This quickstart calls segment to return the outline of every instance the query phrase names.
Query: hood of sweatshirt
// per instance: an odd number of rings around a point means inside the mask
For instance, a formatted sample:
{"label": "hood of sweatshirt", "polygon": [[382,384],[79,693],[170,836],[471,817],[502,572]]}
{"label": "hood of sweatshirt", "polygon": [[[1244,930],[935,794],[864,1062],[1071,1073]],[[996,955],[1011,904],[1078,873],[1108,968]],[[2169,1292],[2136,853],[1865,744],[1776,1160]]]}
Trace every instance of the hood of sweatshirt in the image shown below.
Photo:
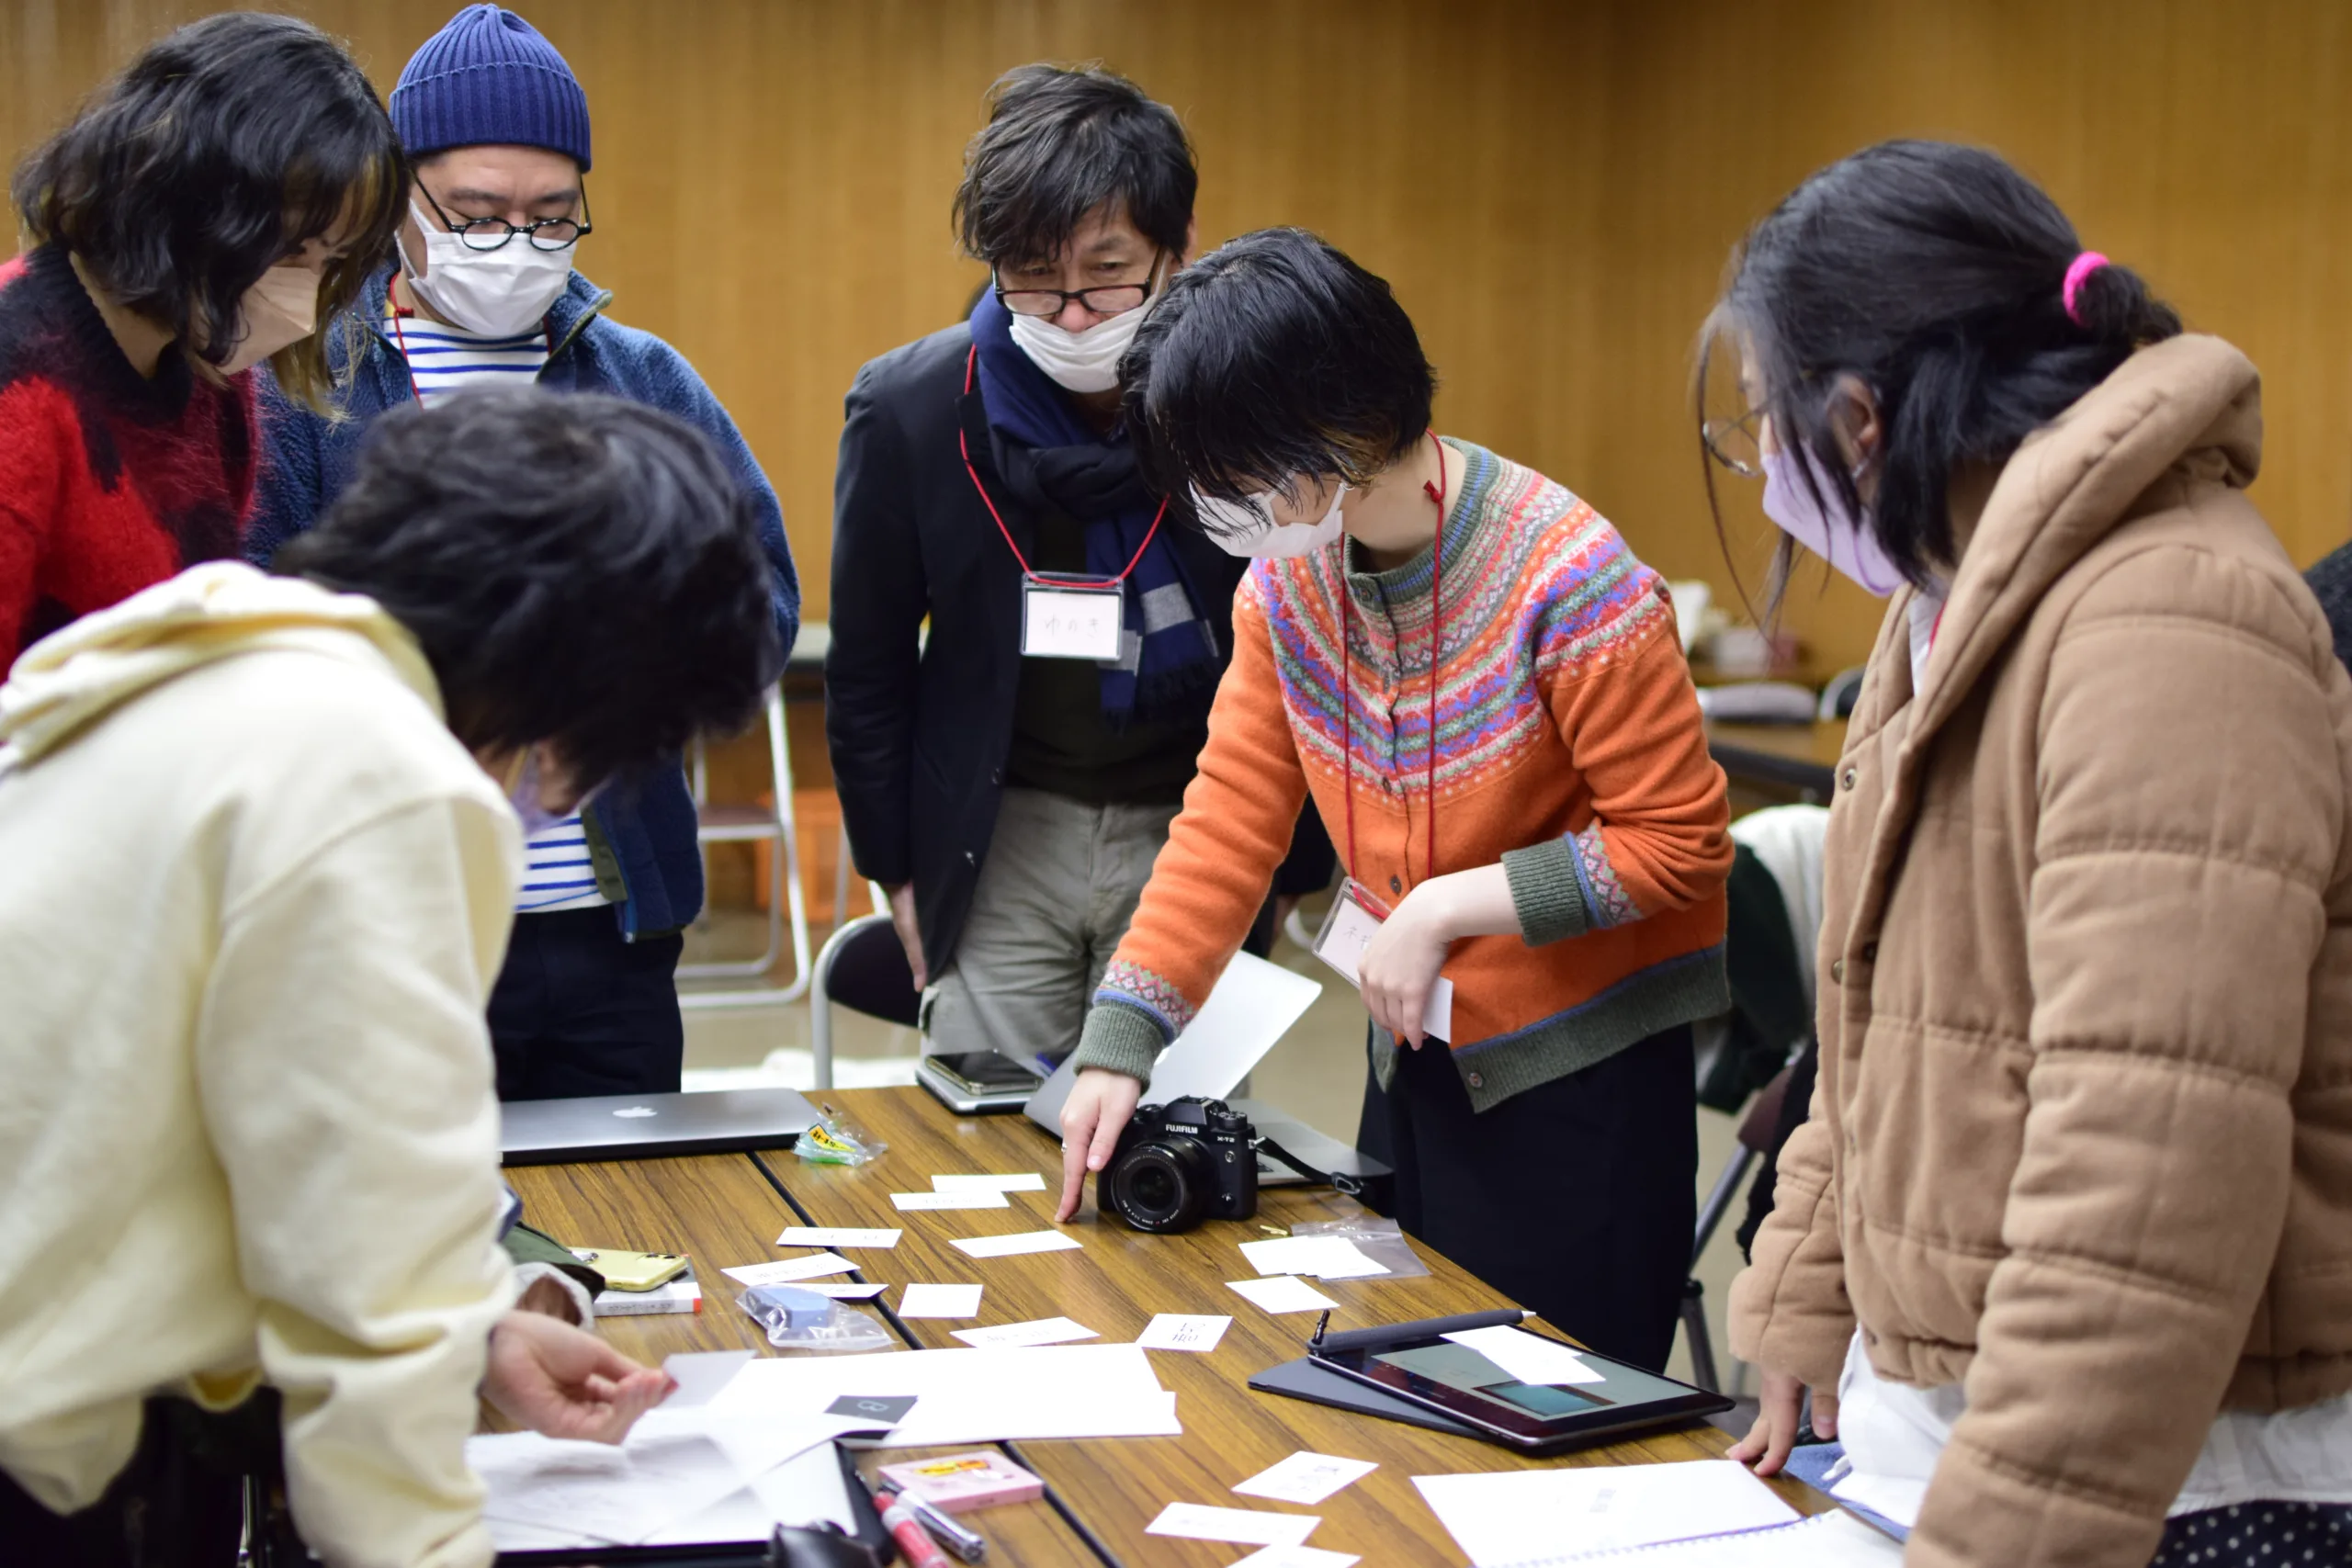
{"label": "hood of sweatshirt", "polygon": [[216,561],[198,565],[101,612],[81,618],[24,651],[0,689],[0,760],[31,767],[113,709],[182,674],[220,660],[263,649],[300,649],[393,673],[440,717],[443,712],[437,683],[413,637],[373,601],[361,595],[333,592],[300,579],[270,576],[241,562]]}

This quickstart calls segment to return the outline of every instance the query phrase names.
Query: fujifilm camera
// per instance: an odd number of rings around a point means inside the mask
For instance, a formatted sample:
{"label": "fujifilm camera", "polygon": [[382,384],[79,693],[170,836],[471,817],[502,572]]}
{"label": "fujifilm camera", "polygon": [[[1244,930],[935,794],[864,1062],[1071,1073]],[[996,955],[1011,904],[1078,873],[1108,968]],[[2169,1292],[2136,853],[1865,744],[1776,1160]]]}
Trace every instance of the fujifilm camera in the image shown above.
{"label": "fujifilm camera", "polygon": [[1257,1213],[1259,1188],[1255,1130],[1248,1118],[1221,1100],[1185,1095],[1163,1105],[1140,1106],[1122,1132],[1100,1183],[1109,1207],[1132,1227],[1153,1234],[1189,1231],[1206,1218],[1246,1220]]}

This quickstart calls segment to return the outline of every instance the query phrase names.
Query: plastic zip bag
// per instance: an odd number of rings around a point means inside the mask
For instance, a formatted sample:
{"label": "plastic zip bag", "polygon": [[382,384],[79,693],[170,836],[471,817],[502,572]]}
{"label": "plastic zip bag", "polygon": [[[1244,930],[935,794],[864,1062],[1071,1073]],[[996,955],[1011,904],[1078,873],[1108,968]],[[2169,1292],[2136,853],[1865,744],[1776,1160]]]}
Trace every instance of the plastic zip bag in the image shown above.
{"label": "plastic zip bag", "polygon": [[835,1300],[819,1297],[826,1308],[811,1321],[808,1304],[813,1293],[786,1286],[765,1286],[748,1289],[737,1297],[737,1304],[762,1325],[772,1347],[824,1352],[867,1351],[898,1347],[899,1342],[875,1317]]}
{"label": "plastic zip bag", "polygon": [[888,1145],[867,1134],[829,1105],[823,1105],[823,1119],[798,1135],[794,1145],[795,1152],[803,1161],[854,1166],[866,1164],[887,1151]]}
{"label": "plastic zip bag", "polygon": [[1415,1252],[1396,1221],[1367,1214],[1349,1219],[1305,1223],[1290,1228],[1294,1236],[1327,1235],[1345,1239],[1375,1262],[1386,1269],[1390,1277],[1425,1277],[1430,1272]]}

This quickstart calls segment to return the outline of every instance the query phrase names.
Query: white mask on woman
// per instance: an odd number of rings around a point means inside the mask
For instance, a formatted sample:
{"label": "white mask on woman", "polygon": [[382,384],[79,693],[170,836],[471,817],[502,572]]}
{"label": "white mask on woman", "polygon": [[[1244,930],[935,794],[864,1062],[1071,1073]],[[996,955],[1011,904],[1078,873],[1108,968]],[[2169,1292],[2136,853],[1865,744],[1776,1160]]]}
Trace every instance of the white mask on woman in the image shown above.
{"label": "white mask on woman", "polygon": [[1338,486],[1324,517],[1316,524],[1281,525],[1272,518],[1264,496],[1250,502],[1233,502],[1204,496],[1195,488],[1192,491],[1192,502],[1210,537],[1230,555],[1261,558],[1288,558],[1314,553],[1340,537],[1342,531],[1341,502],[1350,486],[1343,480]]}
{"label": "white mask on woman", "polygon": [[1012,314],[1010,333],[1016,346],[1041,370],[1065,389],[1081,394],[1109,391],[1118,385],[1117,367],[1146,315],[1147,305],[1137,305],[1074,333],[1053,325],[1049,318]]}
{"label": "white mask on woman", "polygon": [[1767,475],[1761,506],[1767,516],[1800,544],[1877,598],[1888,598],[1905,581],[1877,541],[1868,506],[1857,516],[1848,512],[1831,478],[1809,447],[1800,448],[1801,460],[1813,482],[1809,487],[1797,472],[1800,459],[1784,450],[1765,454],[1762,462]]}
{"label": "white mask on woman", "polygon": [[425,269],[421,273],[410,258],[406,235],[400,245],[402,272],[415,296],[448,322],[486,337],[516,336],[537,326],[567,285],[571,269],[571,251],[542,252],[519,231],[495,251],[470,250],[458,234],[440,229],[412,202],[410,210],[424,239]]}
{"label": "white mask on woman", "polygon": [[321,279],[318,274],[304,266],[285,265],[270,267],[241,298],[240,313],[243,335],[228,359],[219,367],[225,375],[243,371],[292,344],[311,335],[315,329]]}

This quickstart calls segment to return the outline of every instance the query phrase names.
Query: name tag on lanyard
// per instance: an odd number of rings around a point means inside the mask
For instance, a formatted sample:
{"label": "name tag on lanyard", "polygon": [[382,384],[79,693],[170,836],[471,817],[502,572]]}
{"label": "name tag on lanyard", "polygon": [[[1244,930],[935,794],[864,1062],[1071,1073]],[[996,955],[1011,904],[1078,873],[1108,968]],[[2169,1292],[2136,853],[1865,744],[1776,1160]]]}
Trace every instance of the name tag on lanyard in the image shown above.
{"label": "name tag on lanyard", "polygon": [[[1364,951],[1389,914],[1387,907],[1351,876],[1336,895],[1311,951],[1319,959],[1361,990],[1360,965]],[[1434,982],[1426,1003],[1422,1023],[1425,1032],[1442,1040],[1452,1041],[1451,1013],[1453,984],[1441,975]]]}
{"label": "name tag on lanyard", "polygon": [[1116,661],[1122,655],[1124,626],[1124,592],[1119,586],[1096,583],[1079,585],[1035,576],[1024,578],[1022,654],[1026,657],[1079,659],[1095,661]]}

